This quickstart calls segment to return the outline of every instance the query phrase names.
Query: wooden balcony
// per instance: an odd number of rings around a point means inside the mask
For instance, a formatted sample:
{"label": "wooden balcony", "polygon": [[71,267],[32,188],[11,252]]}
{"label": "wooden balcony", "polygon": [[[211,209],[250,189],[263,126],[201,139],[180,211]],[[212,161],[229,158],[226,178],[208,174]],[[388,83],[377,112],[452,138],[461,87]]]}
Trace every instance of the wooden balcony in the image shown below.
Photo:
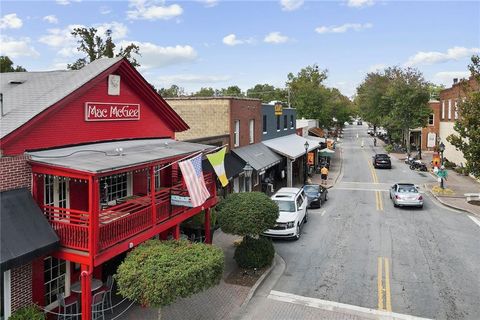
{"label": "wooden balcony", "polygon": [[[60,238],[60,243],[64,248],[85,251],[94,256],[128,239],[162,225],[170,221],[192,212],[193,208],[181,206],[173,206],[170,201],[171,195],[178,195],[187,196],[188,193],[184,184],[180,183],[170,188],[164,188],[158,191],[153,195],[129,197],[122,203],[98,210],[98,216],[94,217],[92,212],[69,209],[43,205],[43,209],[46,217]],[[208,201],[212,199],[216,202],[215,180],[212,174],[205,174],[205,181],[211,196]],[[96,204],[100,209],[100,202]]]}

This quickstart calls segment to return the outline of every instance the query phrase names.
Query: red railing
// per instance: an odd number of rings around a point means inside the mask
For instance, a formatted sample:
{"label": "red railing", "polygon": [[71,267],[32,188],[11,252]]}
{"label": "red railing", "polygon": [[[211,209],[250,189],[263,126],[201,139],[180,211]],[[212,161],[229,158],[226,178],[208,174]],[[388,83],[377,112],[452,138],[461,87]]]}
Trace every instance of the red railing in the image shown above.
{"label": "red railing", "polygon": [[[188,211],[192,208],[181,206],[172,206],[170,200],[172,194],[185,196],[189,195],[183,183],[179,183],[172,187],[155,192],[155,204],[156,212],[152,212],[152,199],[150,195],[138,197],[132,197],[123,203],[100,210],[98,218],[99,239],[98,240],[98,250],[103,250],[142,232],[154,226],[154,222],[160,224],[173,217]],[[61,245],[70,248],[89,251],[88,243],[89,233],[90,216],[88,212],[76,210],[44,206],[44,211],[50,223],[60,237]],[[215,195],[215,182],[212,174],[205,174],[205,181],[208,189],[212,195]]]}
{"label": "red railing", "polygon": [[56,232],[60,239],[60,244],[63,246],[80,250],[88,250],[89,226],[89,218],[90,216],[88,212],[78,210],[68,209],[44,205],[43,210],[45,215],[52,227]]}

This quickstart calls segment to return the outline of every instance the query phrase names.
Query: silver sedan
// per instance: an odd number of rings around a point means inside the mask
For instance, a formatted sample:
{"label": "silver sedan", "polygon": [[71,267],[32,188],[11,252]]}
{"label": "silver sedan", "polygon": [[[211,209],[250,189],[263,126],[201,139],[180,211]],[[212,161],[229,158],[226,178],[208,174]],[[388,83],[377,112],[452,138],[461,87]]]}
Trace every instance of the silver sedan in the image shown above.
{"label": "silver sedan", "polygon": [[395,207],[402,206],[415,206],[421,208],[423,207],[423,201],[424,201],[423,197],[419,192],[417,188],[414,184],[403,183],[399,183],[392,186],[390,190],[390,197]]}

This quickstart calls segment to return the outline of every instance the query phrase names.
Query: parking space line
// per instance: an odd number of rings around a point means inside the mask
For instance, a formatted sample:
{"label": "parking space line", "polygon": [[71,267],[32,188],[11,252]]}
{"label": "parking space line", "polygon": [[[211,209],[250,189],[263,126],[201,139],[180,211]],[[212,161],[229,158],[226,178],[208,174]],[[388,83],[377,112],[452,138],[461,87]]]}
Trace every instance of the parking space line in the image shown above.
{"label": "parking space line", "polygon": [[480,220],[477,218],[470,215],[468,215],[469,218],[480,227]]}
{"label": "parking space line", "polygon": [[321,214],[322,218],[326,212],[326,210],[323,210]]}

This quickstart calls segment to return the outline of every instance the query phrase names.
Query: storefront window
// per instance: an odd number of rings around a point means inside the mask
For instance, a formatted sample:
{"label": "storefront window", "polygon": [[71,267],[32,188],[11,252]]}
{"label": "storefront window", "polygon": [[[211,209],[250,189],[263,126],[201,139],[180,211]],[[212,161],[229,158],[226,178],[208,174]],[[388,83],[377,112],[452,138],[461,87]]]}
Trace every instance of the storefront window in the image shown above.
{"label": "storefront window", "polygon": [[[160,166],[155,166],[154,171],[155,169],[155,191],[158,191],[160,187]],[[150,192],[150,173],[148,173],[147,176],[147,188],[149,194]]]}
{"label": "storefront window", "polygon": [[121,198],[123,198],[129,195],[129,179],[130,175],[125,173],[120,174],[104,177],[101,183],[101,188],[103,189],[103,193],[102,202],[107,202],[115,200]]}

